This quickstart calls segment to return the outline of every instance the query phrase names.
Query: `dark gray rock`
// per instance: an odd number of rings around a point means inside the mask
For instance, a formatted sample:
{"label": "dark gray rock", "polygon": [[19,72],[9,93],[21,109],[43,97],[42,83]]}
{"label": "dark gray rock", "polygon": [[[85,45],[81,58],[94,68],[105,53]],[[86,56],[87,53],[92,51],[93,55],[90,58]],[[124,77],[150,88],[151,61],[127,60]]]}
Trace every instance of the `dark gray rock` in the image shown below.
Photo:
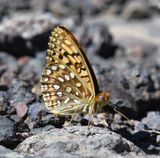
{"label": "dark gray rock", "polygon": [[[10,87],[9,88],[8,92],[9,100],[10,104],[11,102],[11,106],[15,103],[21,102],[25,102],[23,103],[26,104],[32,101],[32,99],[33,101],[35,97],[29,90],[30,83],[27,82],[27,86],[26,83],[22,81],[18,81],[17,79],[13,79]],[[28,87],[28,91],[27,89]]]}
{"label": "dark gray rock", "polygon": [[0,91],[0,115],[5,114],[6,114],[9,109],[8,102],[8,96],[7,91]]}
{"label": "dark gray rock", "polygon": [[[25,56],[20,58],[23,59],[21,60],[21,64],[19,64],[19,72],[18,76],[19,80],[21,80],[25,82],[27,85],[27,83],[31,85],[31,84],[35,83],[39,83],[42,72],[44,67],[46,52],[40,52],[36,54],[35,58],[31,58],[30,56],[30,58]],[[20,60],[19,58],[19,63],[20,61]],[[24,58],[26,57],[27,59]]]}
{"label": "dark gray rock", "polygon": [[30,0],[25,2],[21,0],[15,0],[14,5],[11,0],[4,1],[2,0],[0,1],[0,5],[2,6],[2,8],[6,9],[4,8],[9,9],[25,9],[26,7],[26,9],[30,7]]}
{"label": "dark gray rock", "polygon": [[0,42],[0,51],[5,51],[13,54],[16,56],[20,56],[24,55],[24,51],[26,55],[35,55],[35,51],[38,51],[46,49],[47,45],[48,37],[53,27],[58,21],[53,17],[49,15],[44,14],[40,16],[31,17],[24,14],[22,18],[12,18],[8,21],[2,22],[0,28],[0,33],[1,37]]}
{"label": "dark gray rock", "polygon": [[151,13],[149,9],[145,0],[143,1],[139,1],[135,0],[137,1],[129,1],[126,5],[124,10],[123,15],[124,16],[129,19],[142,19],[149,18],[151,15]]}
{"label": "dark gray rock", "polygon": [[0,131],[0,141],[3,141],[8,139],[8,138],[13,136],[14,134],[13,122],[4,116],[1,116],[0,114],[0,128],[1,126]]}
{"label": "dark gray rock", "polygon": [[11,148],[15,147],[16,142],[15,141],[16,137],[14,140],[13,138],[15,135],[14,126],[13,122],[4,116],[1,116],[0,114],[0,145],[7,146],[5,147]]}
{"label": "dark gray rock", "polygon": [[[106,73],[105,77],[105,81],[107,86],[107,90],[108,88],[111,95],[110,102],[109,106],[110,105],[112,108],[112,109],[116,108],[126,116],[129,118],[136,118],[137,116],[137,106],[135,101],[134,98],[131,93],[132,89],[132,87],[130,87],[130,83],[123,77],[121,75],[122,72],[119,70],[114,69],[116,70],[112,72],[115,74],[110,74]],[[108,107],[106,104],[106,110],[107,112],[107,107]]]}
{"label": "dark gray rock", "polygon": [[40,113],[43,111],[46,111],[47,113],[47,109],[45,107],[44,103],[34,103],[29,106],[28,116],[29,116],[31,120],[36,121],[34,120],[38,120],[39,114]]}
{"label": "dark gray rock", "polygon": [[62,18],[58,19],[54,16],[51,14],[44,13],[40,14],[41,15],[37,14],[35,16],[31,16],[31,14],[28,14],[20,13],[17,18],[13,16],[10,20],[2,21],[0,27],[0,36],[1,34],[0,43],[0,51],[4,51],[9,53],[17,57],[23,56],[25,55],[30,56],[34,56],[38,51],[42,51],[47,49],[48,39],[50,33],[55,25],[57,25],[63,23],[63,24],[68,26],[73,27],[75,22],[74,19],[70,18]]}
{"label": "dark gray rock", "polygon": [[103,11],[103,9],[107,7],[107,2],[106,0],[102,1],[101,2],[97,0],[93,1],[89,0],[89,1],[82,0],[81,2],[76,2],[73,0],[68,0],[70,1],[64,0],[63,0],[64,2],[64,4],[68,4],[68,5],[70,8],[70,10],[75,11],[75,9],[82,9],[82,12],[85,14],[89,14],[93,15],[91,14],[96,14]]}
{"label": "dark gray rock", "polygon": [[81,43],[86,47],[87,51],[88,54],[93,56],[93,53],[97,54],[102,57],[105,58],[113,57],[115,54],[118,47],[113,41],[113,38],[111,34],[108,29],[107,25],[106,25],[103,23],[96,23],[93,25],[86,25],[84,28],[82,33],[81,34]]}
{"label": "dark gray rock", "polygon": [[47,125],[53,125],[57,127],[61,127],[64,123],[65,119],[62,117],[56,117],[56,116],[52,114],[48,114],[49,112],[46,108],[44,104],[45,103],[34,103],[29,106],[29,110],[28,114],[27,121],[26,121],[28,125],[30,128],[31,130],[34,127],[43,127]]}
{"label": "dark gray rock", "polygon": [[6,86],[6,90],[11,84],[11,82],[13,78],[17,72],[18,70],[18,64],[16,60],[13,56],[6,54],[8,53],[0,52],[0,73],[1,77],[0,84]]}

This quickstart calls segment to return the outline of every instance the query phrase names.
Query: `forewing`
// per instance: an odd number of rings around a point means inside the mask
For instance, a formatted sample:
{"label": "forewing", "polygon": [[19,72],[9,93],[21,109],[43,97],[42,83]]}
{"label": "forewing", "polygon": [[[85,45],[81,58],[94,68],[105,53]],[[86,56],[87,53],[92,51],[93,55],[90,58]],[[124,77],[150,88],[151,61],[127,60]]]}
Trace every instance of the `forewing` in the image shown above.
{"label": "forewing", "polygon": [[91,66],[87,58],[79,44],[72,34],[63,26],[57,26],[52,32],[49,38],[48,48],[47,52],[46,61],[46,65],[42,74],[41,83],[41,88],[46,106],[50,111],[56,114],[63,115],[72,114],[76,112],[82,112],[85,106],[89,106],[95,97],[95,95],[99,92],[96,78]]}
{"label": "forewing", "polygon": [[62,26],[58,26],[54,28],[49,39],[49,43],[48,44],[49,48],[47,51],[47,63],[51,62],[58,63],[60,62],[61,63],[69,67],[77,76],[83,83],[85,86],[89,88],[93,95],[94,97],[98,92],[99,94],[98,84],[95,75],[91,66],[83,50],[78,42],[69,30]]}

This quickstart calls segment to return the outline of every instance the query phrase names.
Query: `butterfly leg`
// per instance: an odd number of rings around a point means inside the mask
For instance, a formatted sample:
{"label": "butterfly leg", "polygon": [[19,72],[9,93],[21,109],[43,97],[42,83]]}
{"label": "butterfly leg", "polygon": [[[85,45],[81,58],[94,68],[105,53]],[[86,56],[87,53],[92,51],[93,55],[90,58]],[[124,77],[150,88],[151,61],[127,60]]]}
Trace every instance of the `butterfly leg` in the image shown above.
{"label": "butterfly leg", "polygon": [[65,123],[64,127],[68,127],[71,123],[72,122],[74,117],[76,113],[74,112],[72,116],[71,117],[70,121],[66,124]]}
{"label": "butterfly leg", "polygon": [[93,123],[93,119],[92,114],[89,114],[89,119],[88,126],[88,130],[90,130],[90,128]]}
{"label": "butterfly leg", "polygon": [[103,126],[104,124],[104,127],[108,128],[109,126],[107,122],[105,121],[107,120],[103,120],[100,122]]}
{"label": "butterfly leg", "polygon": [[107,116],[107,113],[101,113],[97,114],[93,121],[93,124],[96,125],[102,125],[107,128],[109,127],[109,126],[106,120]]}
{"label": "butterfly leg", "polygon": [[106,123],[106,119],[103,118],[102,120],[98,121],[98,124],[97,122],[95,123],[93,119],[93,117],[90,113],[89,116],[89,120],[88,125],[88,129],[89,131],[92,124],[95,125],[100,125],[100,124],[104,126],[106,128],[110,127],[109,126],[107,122]]}
{"label": "butterfly leg", "polygon": [[116,108],[115,106],[114,111],[120,115],[128,121],[131,126],[133,126],[133,124],[129,118],[122,113],[116,109]]}

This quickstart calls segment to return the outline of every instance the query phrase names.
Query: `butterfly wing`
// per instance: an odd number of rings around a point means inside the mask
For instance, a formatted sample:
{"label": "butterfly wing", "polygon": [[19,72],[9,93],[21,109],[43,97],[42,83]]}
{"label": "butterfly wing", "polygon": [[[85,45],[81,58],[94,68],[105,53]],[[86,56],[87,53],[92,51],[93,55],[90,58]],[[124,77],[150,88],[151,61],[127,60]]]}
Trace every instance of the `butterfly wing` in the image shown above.
{"label": "butterfly wing", "polygon": [[84,52],[80,46],[78,42],[68,29],[62,26],[58,26],[54,28],[54,29],[49,38],[49,40],[46,61],[46,66],[42,74],[41,83],[41,87],[45,103],[47,108],[51,111],[56,114],[63,115],[71,114],[75,112],[87,112],[87,109],[95,97],[95,95],[99,92],[98,85],[95,75],[91,66]]}

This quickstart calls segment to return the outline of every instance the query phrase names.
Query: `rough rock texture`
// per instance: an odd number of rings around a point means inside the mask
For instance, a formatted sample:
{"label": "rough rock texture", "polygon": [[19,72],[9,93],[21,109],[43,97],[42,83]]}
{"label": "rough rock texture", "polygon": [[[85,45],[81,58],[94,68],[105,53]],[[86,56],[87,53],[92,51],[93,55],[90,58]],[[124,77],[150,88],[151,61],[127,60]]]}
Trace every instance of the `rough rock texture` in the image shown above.
{"label": "rough rock texture", "polygon": [[60,129],[52,128],[45,132],[36,132],[37,134],[25,140],[23,143],[19,144],[16,150],[36,154],[36,156],[45,157],[43,156],[49,157],[60,156],[60,152],[65,158],[65,156],[70,157],[68,156],[74,157],[74,155],[78,157],[104,157],[114,155],[117,153],[124,155],[124,156],[129,153],[129,156],[133,152],[140,156],[145,156],[145,153],[138,148],[132,143],[121,137],[115,133],[107,129],[95,127],[90,127],[90,129],[89,130],[87,126],[82,127],[75,126],[71,127],[67,127],[63,129]]}
{"label": "rough rock texture", "polygon": [[11,20],[5,20],[1,23],[0,28],[0,37],[1,35],[0,42],[0,51],[5,51],[10,53],[17,57],[24,55],[34,56],[37,51],[41,51],[47,48],[47,43],[49,34],[54,26],[57,24],[63,23],[61,21],[65,24],[69,26],[72,26],[72,21],[67,19],[58,19],[50,14],[35,14],[33,17],[32,15],[28,13],[29,14],[24,14],[16,16],[16,15],[11,18],[9,19]]}
{"label": "rough rock texture", "polygon": [[6,148],[0,145],[0,157],[7,158],[14,158],[12,157],[17,158],[31,158],[35,157],[36,158],[35,156],[32,156],[28,154],[25,154],[18,152],[13,151]]}
{"label": "rough rock texture", "polygon": [[0,131],[0,141],[3,141],[9,138],[10,136],[11,138],[14,134],[13,127],[13,122],[5,117],[4,116],[0,116],[0,128],[1,126]]}

